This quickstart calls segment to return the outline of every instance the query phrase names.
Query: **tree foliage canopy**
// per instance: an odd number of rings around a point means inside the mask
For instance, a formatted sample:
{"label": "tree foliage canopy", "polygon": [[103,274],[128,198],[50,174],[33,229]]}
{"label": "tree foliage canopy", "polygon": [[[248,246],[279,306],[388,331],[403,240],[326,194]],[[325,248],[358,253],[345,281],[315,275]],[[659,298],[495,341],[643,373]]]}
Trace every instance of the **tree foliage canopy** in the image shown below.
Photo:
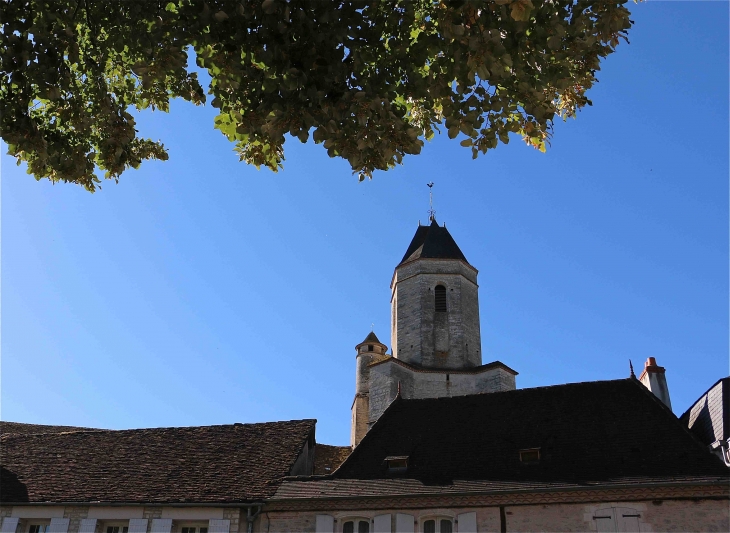
{"label": "tree foliage canopy", "polygon": [[632,24],[624,0],[459,0],[6,0],[2,2],[0,125],[11,155],[28,164],[28,172],[38,178],[77,183],[92,191],[100,184],[96,169],[105,170],[105,177],[117,179],[125,169],[151,158],[168,159],[162,143],[138,137],[130,107],[168,111],[170,99],[179,97],[198,105],[206,102],[206,93],[188,62],[189,53],[210,75],[211,105],[219,110],[214,125],[233,143],[242,161],[276,170],[282,165],[286,135],[323,144],[329,155],[344,157],[361,179],[402,162],[404,154],[416,154],[440,126],[477,156],[518,134],[535,147],[544,151],[556,117],[570,117],[590,102],[585,93],[595,82],[601,59],[613,52]]}

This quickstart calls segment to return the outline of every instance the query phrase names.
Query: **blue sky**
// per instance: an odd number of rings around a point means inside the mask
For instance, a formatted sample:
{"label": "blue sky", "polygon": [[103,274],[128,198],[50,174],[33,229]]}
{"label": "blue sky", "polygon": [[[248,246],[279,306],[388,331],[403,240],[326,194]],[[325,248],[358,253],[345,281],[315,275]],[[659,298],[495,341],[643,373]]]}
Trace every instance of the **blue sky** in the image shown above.
{"label": "blue sky", "polygon": [[2,420],[112,428],[195,425],[316,418],[319,442],[348,444],[356,346],[375,323],[375,332],[389,346],[389,281],[419,222],[428,220],[428,181],[434,181],[435,209],[479,274],[484,363],[498,359],[518,371],[518,388],[627,377],[629,358],[639,372],[649,355],[664,366],[676,415],[728,371],[728,4],[724,2],[649,2],[630,6],[636,23],[630,41],[603,64],[599,83],[589,95],[595,104],[573,120],[557,124],[551,148],[543,155],[516,139],[472,162],[469,150],[441,135],[398,168],[359,184],[344,161],[328,158],[321,146],[287,140],[285,170],[277,174],[240,164],[229,142],[212,127],[215,109],[176,102],[169,113],[142,113],[138,129],[169,147],[169,162],[148,162],[92,195],[75,186],[36,181],[2,151]]}

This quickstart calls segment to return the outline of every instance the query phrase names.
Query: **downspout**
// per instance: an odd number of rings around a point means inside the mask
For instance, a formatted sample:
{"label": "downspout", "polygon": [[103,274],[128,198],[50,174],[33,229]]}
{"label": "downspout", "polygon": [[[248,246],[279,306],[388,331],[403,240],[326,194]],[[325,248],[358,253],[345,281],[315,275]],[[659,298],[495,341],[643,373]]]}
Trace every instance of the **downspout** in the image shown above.
{"label": "downspout", "polygon": [[247,533],[253,533],[253,525],[254,521],[261,511],[262,507],[260,504],[255,506],[255,511],[252,515],[252,506],[246,506],[247,515],[246,513],[247,529]]}

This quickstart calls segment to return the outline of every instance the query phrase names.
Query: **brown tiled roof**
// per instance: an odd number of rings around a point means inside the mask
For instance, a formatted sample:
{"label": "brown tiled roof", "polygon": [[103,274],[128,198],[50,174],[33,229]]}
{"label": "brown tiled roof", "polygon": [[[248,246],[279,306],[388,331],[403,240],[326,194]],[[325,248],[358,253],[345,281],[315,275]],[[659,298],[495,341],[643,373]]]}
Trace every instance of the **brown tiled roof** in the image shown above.
{"label": "brown tiled roof", "polygon": [[334,446],[317,443],[315,448],[314,471],[314,475],[323,475],[332,473],[337,469],[352,451],[351,446]]}
{"label": "brown tiled roof", "polygon": [[448,231],[445,226],[439,226],[435,219],[427,226],[419,226],[400,264],[422,258],[443,259],[455,259],[463,261],[468,264],[468,262],[451,235]]}
{"label": "brown tiled roof", "polygon": [[0,500],[4,503],[27,502],[197,503],[232,503],[265,499],[274,493],[282,477],[289,475],[308,438],[313,445],[315,420],[298,420],[283,422],[113,431],[109,430],[53,434],[3,435],[0,441],[2,448],[2,469],[0,477]]}
{"label": "brown tiled roof", "polygon": [[[721,461],[707,450],[656,397],[634,378],[620,380],[579,383],[448,398],[410,400],[399,398],[393,402],[334,475],[341,479],[391,479],[383,459],[388,456],[409,456],[407,473],[403,476],[428,483],[447,484],[455,480],[476,480],[586,483],[610,481],[622,478],[667,478],[707,476],[730,476]],[[519,451],[540,447],[540,461],[536,464],[522,464]]]}
{"label": "brown tiled roof", "polygon": [[20,423],[16,422],[0,421],[0,435],[11,434],[33,434],[56,433],[79,431],[90,431],[94,428],[87,428],[71,426],[62,426],[44,425]]}
{"label": "brown tiled roof", "polygon": [[619,479],[611,481],[588,483],[574,483],[558,480],[551,482],[546,481],[456,480],[447,484],[438,484],[428,483],[414,479],[383,479],[371,480],[349,479],[334,479],[330,475],[326,478],[292,479],[284,481],[270,501],[306,499],[319,499],[357,497],[367,498],[373,497],[416,496],[429,495],[511,493],[544,491],[581,490],[589,489],[646,486],[711,485],[728,485],[727,476],[702,476],[690,477],[686,476],[653,478],[644,477]]}

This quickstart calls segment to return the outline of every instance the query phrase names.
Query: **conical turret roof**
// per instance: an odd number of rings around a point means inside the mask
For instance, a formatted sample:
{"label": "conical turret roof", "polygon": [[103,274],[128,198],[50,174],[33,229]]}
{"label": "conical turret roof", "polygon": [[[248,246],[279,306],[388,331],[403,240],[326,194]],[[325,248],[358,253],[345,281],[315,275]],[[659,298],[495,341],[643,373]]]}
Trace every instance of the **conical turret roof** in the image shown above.
{"label": "conical turret roof", "polygon": [[468,262],[451,235],[445,227],[439,226],[434,217],[428,226],[419,226],[400,264],[421,258],[456,259]]}
{"label": "conical turret roof", "polygon": [[372,330],[362,342],[361,344],[369,343],[373,343],[384,344],[382,343],[381,343],[376,335]]}

